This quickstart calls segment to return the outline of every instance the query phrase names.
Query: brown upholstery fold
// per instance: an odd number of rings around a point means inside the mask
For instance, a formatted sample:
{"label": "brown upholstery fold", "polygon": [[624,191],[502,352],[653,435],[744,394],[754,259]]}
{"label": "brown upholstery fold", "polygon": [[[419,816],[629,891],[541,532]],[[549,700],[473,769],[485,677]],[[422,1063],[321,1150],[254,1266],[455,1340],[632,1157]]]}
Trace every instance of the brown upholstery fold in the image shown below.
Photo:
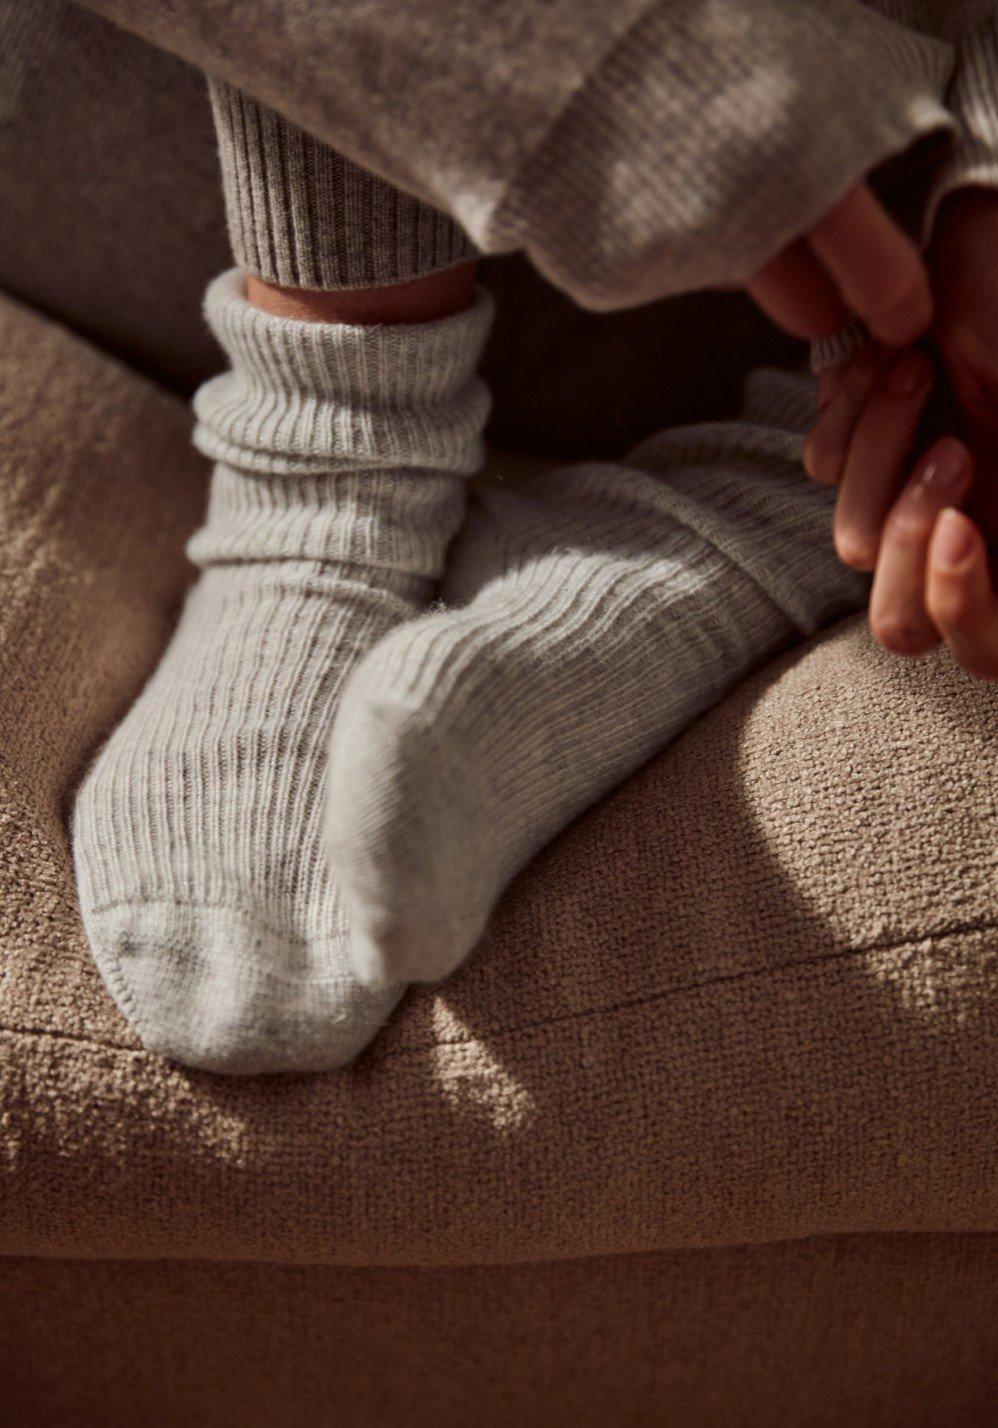
{"label": "brown upholstery fold", "polygon": [[521,1266],[369,1270],[314,1266],[0,1260],[0,1299],[18,1309],[0,1329],[5,1408],[16,1428],[81,1428],[141,1424],[143,1428],[266,1428],[289,1421],[297,1428],[466,1428],[659,1428],[979,1428],[991,1419],[997,1366],[993,1303],[998,1260],[993,1236],[865,1236]]}

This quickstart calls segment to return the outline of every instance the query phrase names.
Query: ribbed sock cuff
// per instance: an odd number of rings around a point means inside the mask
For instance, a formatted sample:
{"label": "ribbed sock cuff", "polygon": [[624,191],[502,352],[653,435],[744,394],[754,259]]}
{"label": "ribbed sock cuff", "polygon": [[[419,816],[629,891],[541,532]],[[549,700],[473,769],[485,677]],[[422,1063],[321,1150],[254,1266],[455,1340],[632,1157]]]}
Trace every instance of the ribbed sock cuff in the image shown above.
{"label": "ribbed sock cuff", "polygon": [[300,321],[269,314],[246,302],[243,275],[232,269],[211,282],[204,301],[207,321],[232,362],[230,370],[205,384],[195,396],[195,443],[206,456],[245,471],[282,474],[347,471],[370,467],[417,468],[468,475],[482,462],[481,432],[489,407],[487,388],[475,372],[495,306],[489,293],[479,288],[472,306],[456,314],[427,323],[375,326]]}
{"label": "ribbed sock cuff", "polygon": [[467,262],[478,252],[461,228],[450,218],[355,165],[278,114],[222,81],[209,77],[209,87],[216,128],[230,236],[235,258],[240,267],[272,283],[307,289],[354,289],[398,284]]}

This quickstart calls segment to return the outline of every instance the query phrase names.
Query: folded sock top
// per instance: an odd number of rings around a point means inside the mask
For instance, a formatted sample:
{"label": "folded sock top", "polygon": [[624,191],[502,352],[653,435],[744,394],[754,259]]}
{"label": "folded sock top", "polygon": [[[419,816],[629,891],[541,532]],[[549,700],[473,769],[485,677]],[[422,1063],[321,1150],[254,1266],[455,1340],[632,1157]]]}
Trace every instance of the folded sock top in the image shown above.
{"label": "folded sock top", "polygon": [[383,325],[309,322],[276,316],[250,305],[245,296],[243,274],[231,269],[209,284],[204,311],[212,331],[230,359],[231,369],[204,385],[195,397],[195,443],[206,456],[242,470],[281,475],[358,470],[367,467],[422,468],[466,474],[481,463],[480,433],[488,405],[488,393],[475,371],[492,317],[494,300],[480,288],[471,306],[456,314],[426,323]]}

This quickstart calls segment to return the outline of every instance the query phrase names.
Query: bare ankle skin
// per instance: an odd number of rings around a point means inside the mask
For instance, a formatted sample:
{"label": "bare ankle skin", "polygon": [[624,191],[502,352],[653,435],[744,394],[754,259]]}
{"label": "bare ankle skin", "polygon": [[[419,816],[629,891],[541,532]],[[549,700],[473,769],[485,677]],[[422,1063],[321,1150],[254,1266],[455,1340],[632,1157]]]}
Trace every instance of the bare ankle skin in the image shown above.
{"label": "bare ankle skin", "polygon": [[473,301],[478,262],[470,262],[399,284],[376,288],[341,290],[312,290],[278,286],[252,275],[247,276],[246,297],[251,304],[269,313],[302,321],[347,323],[357,325],[389,325],[421,323],[452,315],[468,307]]}

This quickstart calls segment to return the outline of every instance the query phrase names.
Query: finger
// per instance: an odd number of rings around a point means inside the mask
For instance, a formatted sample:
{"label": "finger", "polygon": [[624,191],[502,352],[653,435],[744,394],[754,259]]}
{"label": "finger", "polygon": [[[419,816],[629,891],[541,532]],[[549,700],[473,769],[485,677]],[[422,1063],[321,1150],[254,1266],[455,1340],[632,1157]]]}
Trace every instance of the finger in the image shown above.
{"label": "finger", "polygon": [[834,335],[850,317],[836,287],[803,239],[782,250],[748,285],[749,293],[766,314],[784,330],[796,337],[811,340]]}
{"label": "finger", "polygon": [[858,185],[811,229],[806,239],[835,283],[848,308],[865,322],[873,336],[889,346],[903,346],[915,342],[931,326],[933,306],[927,269],[916,246],[894,221],[866,183]]}
{"label": "finger", "polygon": [[964,670],[978,678],[998,681],[998,594],[993,587],[984,540],[974,523],[960,511],[947,506],[937,518],[930,543],[926,587],[927,609],[942,638]]}
{"label": "finger", "polygon": [[977,474],[971,494],[966,505],[967,512],[982,531],[998,535],[998,392],[996,392],[993,407],[984,418],[963,406],[963,417],[969,446],[973,455]]}
{"label": "finger", "polygon": [[844,363],[822,373],[819,379],[818,396],[818,406],[819,412],[823,412],[840,390],[845,373],[848,367],[848,363]]}
{"label": "finger", "polygon": [[842,373],[832,398],[820,413],[818,421],[805,440],[803,458],[805,469],[812,478],[824,484],[835,485],[840,479],[854,429],[876,385],[888,356],[876,343],[868,343]]}
{"label": "finger", "polygon": [[836,368],[821,374],[819,378],[818,391],[818,409],[820,414],[828,405],[838,388],[841,378]]}
{"label": "finger", "polygon": [[844,563],[858,570],[871,571],[876,564],[881,531],[892,502],[908,471],[921,417],[932,385],[934,370],[930,359],[919,350],[909,348],[896,358],[884,373],[856,424],[844,466],[834,520],[834,535],[837,552]]}
{"label": "finger", "polygon": [[963,501],[973,479],[973,464],[967,448],[954,437],[944,437],[934,444],[895,503],[884,525],[870,600],[870,626],[877,641],[898,654],[915,655],[924,653],[938,644],[940,636],[926,608],[925,591],[928,545],[940,510]]}

